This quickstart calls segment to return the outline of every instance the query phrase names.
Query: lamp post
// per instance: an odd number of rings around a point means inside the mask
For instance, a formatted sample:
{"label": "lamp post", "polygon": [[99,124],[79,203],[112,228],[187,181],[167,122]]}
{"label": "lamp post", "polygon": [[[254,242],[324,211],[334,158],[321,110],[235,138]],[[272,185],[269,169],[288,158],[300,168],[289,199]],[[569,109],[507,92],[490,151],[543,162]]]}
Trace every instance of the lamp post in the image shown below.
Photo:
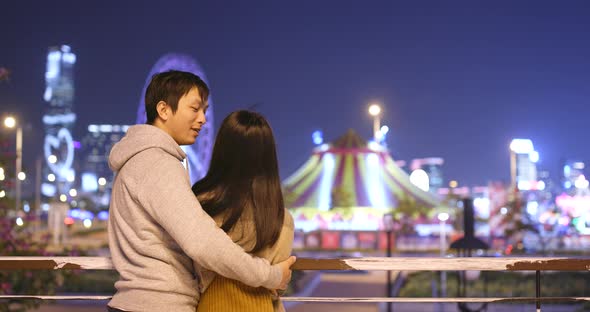
{"label": "lamp post", "polygon": [[[445,258],[446,254],[446,222],[449,218],[449,214],[445,212],[438,213],[438,218],[440,222],[440,256]],[[446,297],[446,271],[441,271],[441,297]],[[441,304],[441,311],[444,311],[444,306],[445,305]]]}
{"label": "lamp post", "polygon": [[381,122],[380,117],[381,111],[381,107],[377,104],[371,104],[368,109],[369,114],[373,117],[373,128],[374,140],[375,142],[379,142],[380,122]]}
{"label": "lamp post", "polygon": [[24,181],[24,174],[21,173],[22,169],[22,126],[17,126],[17,122],[15,118],[11,116],[5,118],[4,123],[5,127],[12,129],[12,128],[16,128],[16,158],[15,179],[16,207],[16,211],[20,210],[21,196],[21,177]]}
{"label": "lamp post", "polygon": [[[393,229],[393,213],[386,213],[383,217],[383,222],[386,233],[386,256],[390,258],[392,253],[391,248],[391,237]],[[387,294],[386,295],[388,298],[391,297],[392,291],[391,278],[392,280],[391,272],[389,269],[387,272],[387,281],[386,290]],[[388,301],[387,306],[387,312],[392,312],[392,303]]]}
{"label": "lamp post", "polygon": [[440,257],[444,257],[446,253],[446,222],[449,218],[449,214],[445,212],[442,212],[438,214],[438,218],[440,222]]}

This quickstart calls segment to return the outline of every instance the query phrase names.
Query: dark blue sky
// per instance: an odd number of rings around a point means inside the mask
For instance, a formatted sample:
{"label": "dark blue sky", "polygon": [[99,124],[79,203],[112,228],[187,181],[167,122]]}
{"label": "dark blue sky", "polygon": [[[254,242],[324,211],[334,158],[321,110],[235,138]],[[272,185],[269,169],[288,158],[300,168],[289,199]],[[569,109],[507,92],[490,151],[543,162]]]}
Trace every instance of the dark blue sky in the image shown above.
{"label": "dark blue sky", "polygon": [[321,127],[326,139],[333,139],[352,127],[368,139],[371,133],[371,119],[366,113],[367,103],[376,100],[382,102],[385,110],[382,121],[392,129],[387,140],[395,158],[406,160],[419,157],[439,156],[445,159],[445,176],[469,185],[485,183],[490,180],[509,179],[508,145],[512,137],[530,137],[540,153],[542,164],[557,175],[561,158],[573,157],[585,160],[590,159],[590,145],[586,137],[590,109],[590,3],[586,1],[350,1],[141,1],[101,2],[79,1],[7,1],[0,8],[0,65],[13,71],[10,83],[0,85],[0,111],[20,112],[32,127],[25,135],[25,158],[29,160],[40,151],[45,62],[48,45],[69,44],[77,55],[76,76],[77,138],[90,123],[132,124],[147,74],[159,57],[169,52],[187,53],[196,58],[206,71],[215,101],[215,126],[231,111],[261,102],[257,109],[271,121],[277,138],[282,177],[286,177],[305,161],[312,148],[311,133]]}

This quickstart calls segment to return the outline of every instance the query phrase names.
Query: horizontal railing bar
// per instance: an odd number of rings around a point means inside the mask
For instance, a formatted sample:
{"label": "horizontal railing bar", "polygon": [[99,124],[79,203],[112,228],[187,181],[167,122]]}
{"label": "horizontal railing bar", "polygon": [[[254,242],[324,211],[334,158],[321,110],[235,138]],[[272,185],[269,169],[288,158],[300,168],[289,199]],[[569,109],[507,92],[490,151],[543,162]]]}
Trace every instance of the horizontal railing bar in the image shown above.
{"label": "horizontal railing bar", "polygon": [[0,295],[0,300],[5,299],[19,299],[23,300],[28,299],[51,300],[110,300],[113,296],[86,296],[82,295],[78,296],[74,295],[63,296],[51,295]]}
{"label": "horizontal railing bar", "polygon": [[355,298],[349,297],[281,297],[281,300],[285,302],[291,301],[302,302],[351,303],[378,303],[382,302],[405,303],[429,303],[448,302],[453,303],[460,302],[497,303],[532,302],[540,301],[546,303],[549,302],[575,302],[590,301],[590,297],[543,297],[539,298],[533,297],[517,297],[509,298],[499,297],[489,298],[481,297],[462,298],[454,297],[438,298],[404,297],[389,298],[381,297],[374,297],[376,298],[362,297]]}
{"label": "horizontal railing bar", "polygon": [[[439,298],[423,297],[398,297],[394,298],[376,297],[280,297],[283,302],[320,302],[343,303],[377,303],[381,302],[414,303],[460,302],[499,303],[530,302],[571,302],[590,301],[590,297],[543,297],[539,298],[531,297],[489,297],[491,298],[479,297],[462,298],[454,297]],[[23,300],[28,299],[53,300],[110,300],[112,296],[74,296],[76,295],[62,296],[6,295],[0,295],[0,300],[5,299],[19,299]]]}
{"label": "horizontal railing bar", "polygon": [[298,260],[291,269],[298,270],[360,270],[377,271],[381,270],[404,271],[463,271],[468,270],[491,271],[590,271],[590,258],[529,258],[498,258],[478,257],[466,258],[398,257],[386,258],[381,258],[315,259],[304,258]]}
{"label": "horizontal railing bar", "polygon": [[[407,257],[394,257],[390,258],[382,257],[364,258],[321,259],[299,258],[291,268],[295,270],[342,270],[393,271],[463,271],[468,270],[491,271],[590,271],[590,258],[513,257],[509,258],[476,257],[466,258]],[[100,257],[0,257],[0,269],[72,269],[95,270],[112,270],[113,266],[110,258]]]}
{"label": "horizontal railing bar", "polygon": [[114,268],[110,258],[104,257],[0,257],[0,269],[4,270],[27,269],[71,269],[94,270],[113,270]]}

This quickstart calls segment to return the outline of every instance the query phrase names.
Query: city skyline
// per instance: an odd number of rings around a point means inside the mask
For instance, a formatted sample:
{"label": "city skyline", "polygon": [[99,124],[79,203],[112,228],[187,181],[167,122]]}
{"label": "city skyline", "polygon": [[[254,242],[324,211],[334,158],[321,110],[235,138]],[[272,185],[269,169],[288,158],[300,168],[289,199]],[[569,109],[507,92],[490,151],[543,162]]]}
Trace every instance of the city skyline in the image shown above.
{"label": "city skyline", "polygon": [[[12,3],[0,24],[7,49],[0,49],[0,66],[11,70],[9,82],[0,84],[0,101],[4,112],[21,113],[20,119],[33,127],[24,132],[24,164],[31,169],[34,155],[41,152],[45,55],[49,46],[69,44],[77,55],[74,109],[78,116],[74,132],[76,140],[81,140],[88,124],[130,124],[134,122],[143,84],[150,69],[159,57],[169,52],[185,53],[195,58],[203,67],[209,79],[215,104],[215,128],[230,111],[253,107],[269,119],[276,135],[282,177],[286,178],[304,162],[313,147],[311,134],[321,128],[327,142],[354,128],[366,139],[371,138],[372,120],[367,113],[368,103],[379,102],[384,110],[382,120],[391,130],[387,142],[395,159],[410,161],[415,158],[442,157],[445,180],[456,179],[462,185],[481,185],[493,180],[509,181],[509,145],[512,138],[530,138],[539,152],[541,167],[550,170],[553,179],[559,181],[560,162],[570,158],[588,161],[590,149],[579,137],[584,132],[590,109],[586,104],[590,98],[590,46],[584,35],[590,28],[590,7],[582,2],[558,7],[535,2],[480,4],[466,2],[443,6],[435,2],[425,1],[415,5],[378,3],[364,6],[301,3],[299,7],[265,3],[256,8],[237,3],[229,5],[206,3],[199,5],[185,3],[191,10],[160,3],[139,6],[128,3],[99,6],[38,4],[30,11],[25,4]],[[167,23],[156,23],[158,17]]]}

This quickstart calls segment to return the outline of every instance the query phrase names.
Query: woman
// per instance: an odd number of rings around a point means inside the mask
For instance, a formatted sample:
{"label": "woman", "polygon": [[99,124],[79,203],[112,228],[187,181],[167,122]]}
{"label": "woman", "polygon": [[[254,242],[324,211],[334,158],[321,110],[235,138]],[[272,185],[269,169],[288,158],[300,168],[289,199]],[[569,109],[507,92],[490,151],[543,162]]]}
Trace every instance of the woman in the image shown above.
{"label": "woman", "polygon": [[[216,139],[209,169],[205,177],[193,185],[192,189],[204,209],[231,238],[248,252],[256,256],[268,259],[273,265],[290,257],[293,238],[293,220],[284,206],[278,170],[275,142],[270,126],[263,116],[257,113],[248,111],[238,111],[230,114],[222,123]],[[269,289],[249,287],[237,281],[228,279],[197,267],[201,275],[203,291],[197,310],[198,312],[215,311],[284,311],[283,306]]]}

